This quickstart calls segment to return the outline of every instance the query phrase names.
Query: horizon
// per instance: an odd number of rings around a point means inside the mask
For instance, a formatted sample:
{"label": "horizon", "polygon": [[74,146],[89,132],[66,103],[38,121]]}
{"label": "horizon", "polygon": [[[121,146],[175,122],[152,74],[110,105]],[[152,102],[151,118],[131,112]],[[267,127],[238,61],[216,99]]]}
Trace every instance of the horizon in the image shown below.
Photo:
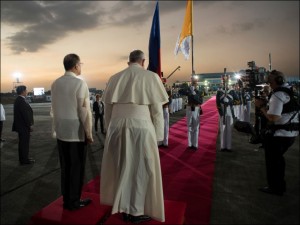
{"label": "horizon", "polygon": [[[35,87],[43,87],[48,90],[55,79],[64,74],[62,59],[67,54],[73,52],[79,55],[83,64],[81,77],[85,80],[90,88],[104,89],[110,76],[127,67],[128,55],[134,49],[141,49],[148,60],[148,47],[150,32],[156,1],[95,1],[67,2],[31,1],[19,2],[1,1],[1,93],[12,92],[13,84],[18,78],[30,91]],[[194,55],[195,71],[197,74],[222,72],[225,67],[229,71],[236,72],[247,68],[247,62],[254,60],[259,67],[269,68],[269,52],[272,57],[272,68],[282,71],[286,77],[299,76],[299,1],[194,1],[193,21],[194,35]],[[159,1],[161,44],[162,71],[165,78],[179,65],[181,71],[176,71],[167,81],[168,86],[178,80],[183,81],[189,80],[192,73],[191,60],[184,60],[184,56],[180,53],[175,57],[174,51],[177,38],[181,31],[185,14],[186,1]],[[122,14],[112,13],[121,10]],[[19,78],[14,77],[19,72]],[[147,60],[144,67],[148,66]]]}

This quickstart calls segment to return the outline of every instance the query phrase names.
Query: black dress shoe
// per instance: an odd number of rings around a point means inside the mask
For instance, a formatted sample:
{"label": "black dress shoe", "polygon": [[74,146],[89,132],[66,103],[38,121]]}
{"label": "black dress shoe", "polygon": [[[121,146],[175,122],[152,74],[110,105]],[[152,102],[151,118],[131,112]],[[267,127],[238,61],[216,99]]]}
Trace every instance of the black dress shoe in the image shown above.
{"label": "black dress shoe", "polygon": [[231,149],[223,148],[219,150],[222,152],[232,152],[232,150]]}
{"label": "black dress shoe", "polygon": [[145,215],[137,216],[131,216],[130,214],[130,220],[131,222],[136,224],[139,223],[147,221],[150,221],[151,219],[151,217]]}
{"label": "black dress shoe", "polygon": [[87,199],[89,198],[82,200],[79,201],[79,204],[73,205],[69,205],[64,203],[63,206],[64,209],[67,209],[71,211],[77,210],[90,204],[91,203],[91,199]]}
{"label": "black dress shoe", "polygon": [[162,145],[158,145],[158,147],[164,148],[168,148],[168,145],[160,144]]}
{"label": "black dress shoe", "polygon": [[281,196],[283,195],[283,191],[275,190],[267,186],[265,187],[259,189],[259,190],[265,193],[276,195]]}
{"label": "black dress shoe", "polygon": [[30,158],[31,159],[26,160],[28,161],[20,162],[21,166],[22,165],[34,164],[35,162],[35,160]]}
{"label": "black dress shoe", "polygon": [[90,204],[92,200],[88,198],[86,199],[81,199],[79,203],[79,206],[82,207],[86,206]]}
{"label": "black dress shoe", "polygon": [[126,213],[122,213],[122,217],[125,222],[127,222],[131,221],[131,215],[130,215]]}

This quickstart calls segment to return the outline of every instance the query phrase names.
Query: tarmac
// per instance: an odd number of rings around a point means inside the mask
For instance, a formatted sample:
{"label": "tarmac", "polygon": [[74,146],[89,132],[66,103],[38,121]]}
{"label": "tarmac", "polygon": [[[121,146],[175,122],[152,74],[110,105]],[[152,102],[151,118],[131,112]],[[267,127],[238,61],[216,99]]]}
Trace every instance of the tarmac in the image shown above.
{"label": "tarmac", "polygon": [[[285,154],[286,164],[286,174],[287,192],[282,196],[271,195],[261,192],[257,189],[266,185],[265,163],[263,149],[259,148],[260,144],[249,144],[250,136],[233,130],[232,139],[232,152],[219,152],[219,137],[216,146],[216,156],[212,200],[210,224],[299,224],[299,135],[294,144]],[[23,166],[19,165],[18,156],[18,140],[17,133],[11,131],[13,116],[13,104],[4,105],[6,113],[6,120],[4,124],[2,138],[7,140],[1,144],[1,224],[27,224],[32,215],[61,196],[60,187],[60,170],[56,140],[52,138],[51,133],[50,103],[32,103],[35,123],[30,142],[30,156],[36,160],[36,164]],[[100,171],[105,136],[101,134],[94,134],[94,143],[88,147],[85,176],[85,183],[99,175]],[[185,116],[185,109],[170,115],[170,126]],[[254,121],[254,112],[251,116]]]}

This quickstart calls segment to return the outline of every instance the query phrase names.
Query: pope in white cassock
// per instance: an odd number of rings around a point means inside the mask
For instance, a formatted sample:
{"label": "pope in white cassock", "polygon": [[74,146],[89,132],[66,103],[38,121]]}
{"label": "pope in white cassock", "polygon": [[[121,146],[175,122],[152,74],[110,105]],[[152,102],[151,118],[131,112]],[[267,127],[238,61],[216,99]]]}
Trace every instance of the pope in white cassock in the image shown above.
{"label": "pope in white cassock", "polygon": [[123,213],[123,220],[136,223],[148,220],[153,219],[163,222],[165,221],[161,171],[157,141],[162,141],[164,137],[164,122],[162,105],[168,102],[168,96],[164,87],[158,75],[150,71],[144,70],[144,64],[145,60],[143,51],[137,50],[130,53],[128,66],[129,67],[111,77],[104,92],[103,101],[105,105],[105,124],[107,131],[101,171],[100,199],[101,204],[112,205],[112,214],[119,213]]}

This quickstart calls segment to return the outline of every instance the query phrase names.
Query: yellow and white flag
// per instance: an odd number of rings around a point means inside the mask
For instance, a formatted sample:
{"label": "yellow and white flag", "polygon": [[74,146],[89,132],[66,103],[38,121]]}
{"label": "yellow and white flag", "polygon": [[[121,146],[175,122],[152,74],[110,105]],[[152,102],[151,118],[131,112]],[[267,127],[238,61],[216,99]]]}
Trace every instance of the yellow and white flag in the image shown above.
{"label": "yellow and white flag", "polygon": [[192,9],[193,5],[192,0],[187,0],[186,12],[183,25],[182,30],[179,36],[178,37],[174,52],[175,55],[177,55],[180,50],[183,54],[186,60],[189,59],[190,50],[191,46],[191,40],[193,32],[192,29],[192,20],[193,16],[192,14],[193,10]]}

